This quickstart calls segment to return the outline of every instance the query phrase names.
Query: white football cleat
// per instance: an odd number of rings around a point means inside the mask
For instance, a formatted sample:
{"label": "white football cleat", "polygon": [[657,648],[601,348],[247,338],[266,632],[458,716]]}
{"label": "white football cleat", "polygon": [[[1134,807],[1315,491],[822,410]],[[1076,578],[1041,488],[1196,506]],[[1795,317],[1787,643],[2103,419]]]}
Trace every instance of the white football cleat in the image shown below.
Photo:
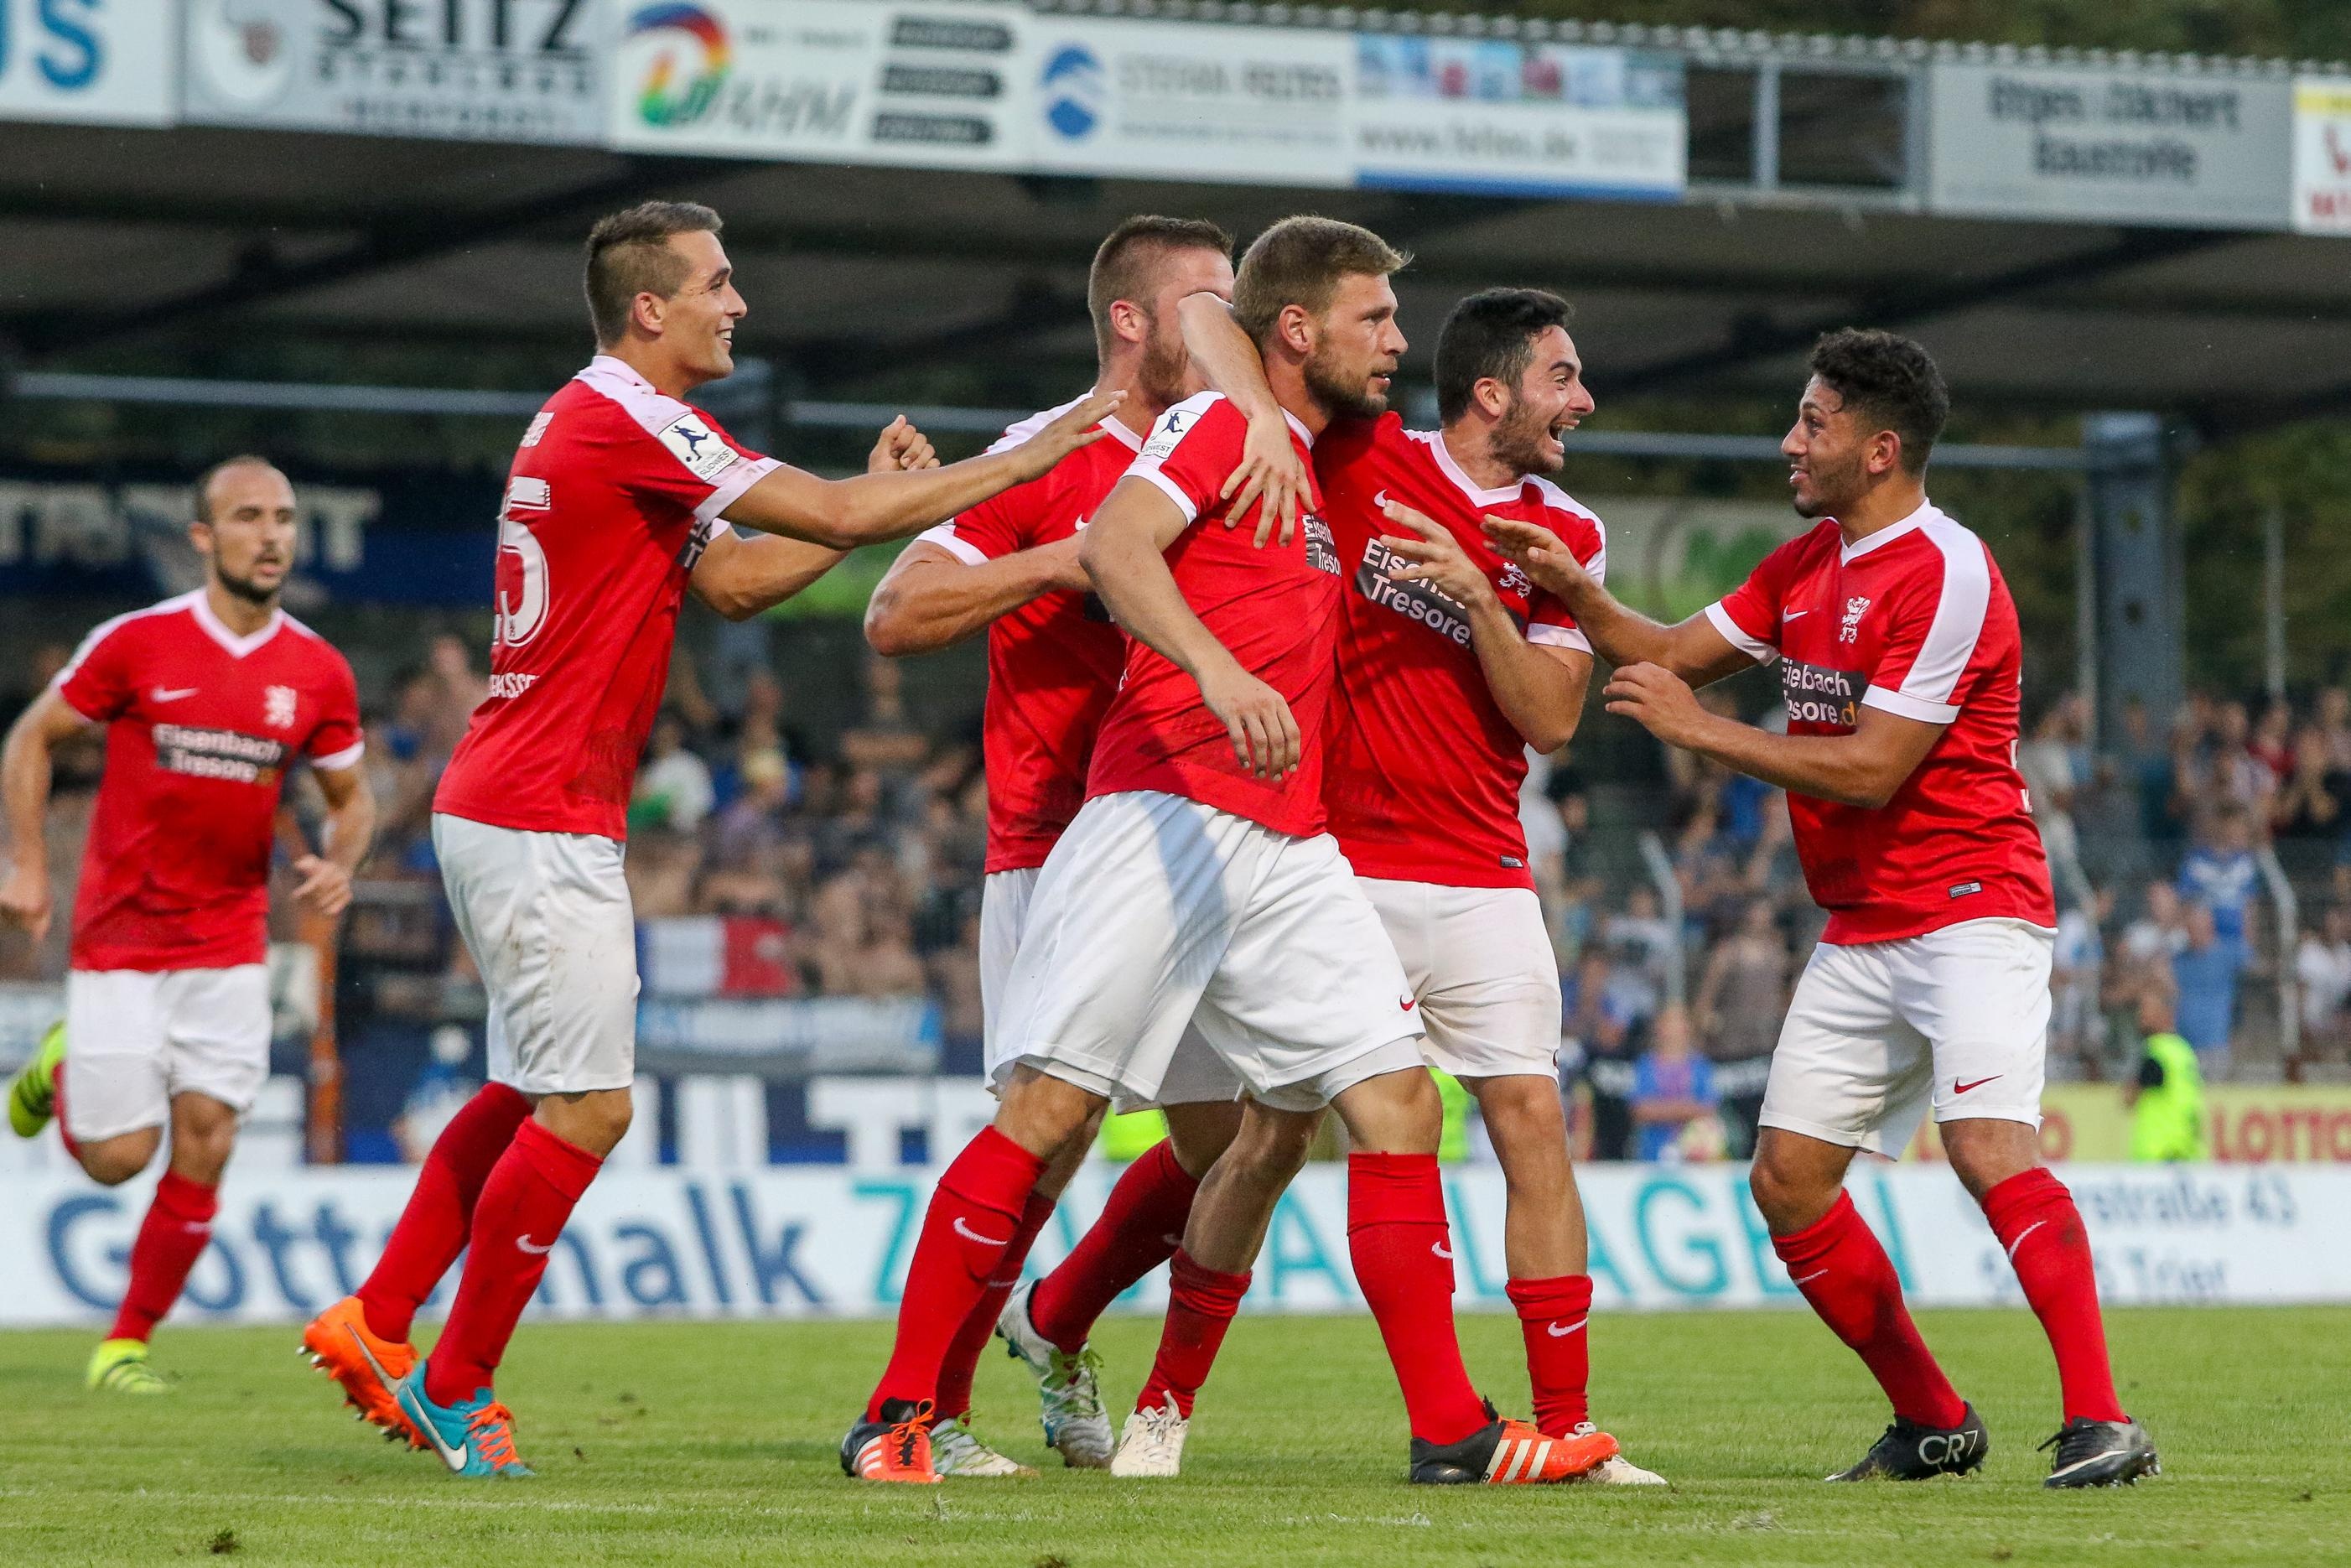
{"label": "white football cleat", "polygon": [[[1609,1458],[1577,1479],[1579,1482],[1585,1484],[1646,1486],[1664,1486],[1667,1484],[1664,1477],[1627,1461],[1621,1454]],[[1584,1422],[1574,1428],[1572,1435],[1582,1436],[1598,1430],[1593,1423]]]}
{"label": "white football cleat", "polygon": [[1179,1476],[1181,1459],[1189,1421],[1179,1414],[1172,1394],[1161,1407],[1135,1411],[1128,1416],[1109,1469],[1113,1476],[1131,1478]]}
{"label": "white football cleat", "polygon": [[971,1432],[966,1417],[948,1417],[935,1424],[931,1429],[933,1465],[937,1475],[987,1479],[1011,1478],[1034,1479],[1040,1472],[987,1446]]}
{"label": "white football cleat", "polygon": [[1038,1380],[1041,1426],[1046,1444],[1059,1451],[1069,1468],[1106,1468],[1111,1462],[1113,1438],[1098,1387],[1099,1357],[1090,1347],[1074,1354],[1065,1352],[1034,1330],[1028,1309],[1034,1281],[1020,1284],[1007,1301],[996,1325],[996,1334],[1006,1342],[1008,1354],[1023,1363]]}

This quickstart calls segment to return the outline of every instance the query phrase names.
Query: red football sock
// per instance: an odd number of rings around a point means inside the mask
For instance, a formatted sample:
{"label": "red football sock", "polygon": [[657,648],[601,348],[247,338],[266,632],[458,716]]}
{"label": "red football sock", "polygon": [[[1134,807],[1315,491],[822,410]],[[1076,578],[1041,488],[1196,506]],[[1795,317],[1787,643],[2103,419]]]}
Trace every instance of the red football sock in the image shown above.
{"label": "red football sock", "polygon": [[370,1331],[398,1343],[409,1338],[414,1314],[465,1247],[474,1210],[491,1169],[513,1140],[517,1127],[531,1111],[529,1099],[507,1085],[486,1084],[448,1123],[429,1152],[410,1197],[377,1264],[357,1291]]}
{"label": "red football sock", "polygon": [[1231,1321],[1250,1284],[1250,1272],[1225,1273],[1201,1267],[1179,1249],[1170,1261],[1170,1301],[1151,1374],[1137,1398],[1136,1410],[1162,1408],[1172,1396],[1182,1417],[1190,1418],[1198,1389],[1204,1385]]}
{"label": "red football sock", "polygon": [[444,1407],[490,1386],[518,1319],[544,1276],[549,1254],[579,1199],[592,1182],[603,1161],[531,1119],[523,1121],[488,1174],[474,1209],[470,1251],[446,1324],[426,1364],[424,1391],[430,1399]]}
{"label": "red football sock", "polygon": [[940,1369],[935,1396],[935,1419],[962,1416],[970,1411],[972,1381],[978,1359],[989,1341],[1005,1301],[1019,1282],[1029,1250],[1056,1207],[1056,1199],[1031,1193],[1010,1244],[1006,1247],[993,1276],[950,1343]]}
{"label": "red football sock", "polygon": [[1930,1427],[1953,1428],[1964,1419],[1964,1405],[1928,1351],[1907,1312],[1892,1262],[1847,1196],[1841,1191],[1833,1208],[1819,1221],[1790,1235],[1773,1238],[1774,1249],[1801,1291],[1830,1329],[1863,1359],[1889,1397],[1896,1416]]}
{"label": "red football sock", "polygon": [[1093,1324],[1117,1297],[1176,1252],[1199,1182],[1177,1162],[1170,1142],[1164,1139],[1128,1166],[1113,1186],[1100,1214],[1071,1252],[1037,1285],[1029,1300],[1031,1326],[1062,1351],[1074,1354],[1083,1348]]}
{"label": "red football sock", "polygon": [[1356,1282],[1376,1321],[1401,1387],[1412,1436],[1440,1445],[1455,1442],[1488,1425],[1488,1416],[1463,1367],[1453,1316],[1454,1268],[1436,1155],[1357,1153],[1349,1156],[1347,1239]]}
{"label": "red football sock", "polygon": [[1545,1436],[1563,1437],[1588,1418],[1587,1389],[1589,1364],[1587,1321],[1593,1289],[1590,1276],[1579,1274],[1536,1280],[1509,1280],[1505,1289],[1520,1319],[1531,1387],[1535,1424]]}
{"label": "red football sock", "polygon": [[943,1172],[930,1201],[901,1301],[892,1357],[867,1406],[867,1419],[880,1419],[884,1401],[935,1401],[945,1355],[999,1270],[1002,1259],[1020,1229],[1025,1206],[1047,1164],[992,1127],[984,1128]]}
{"label": "red football sock", "polygon": [[211,1238],[211,1224],[217,1209],[217,1186],[201,1185],[167,1169],[160,1181],[131,1250],[129,1281],[109,1337],[145,1341],[179,1298],[185,1281]]}
{"label": "red football sock", "polygon": [[2083,1222],[2068,1189],[2048,1169],[2035,1168],[2008,1178],[1991,1188],[1983,1197],[1983,1209],[2015,1270],[2027,1300],[2045,1330],[2057,1363],[2064,1417],[2126,1421],[2112,1380],[2090,1249]]}

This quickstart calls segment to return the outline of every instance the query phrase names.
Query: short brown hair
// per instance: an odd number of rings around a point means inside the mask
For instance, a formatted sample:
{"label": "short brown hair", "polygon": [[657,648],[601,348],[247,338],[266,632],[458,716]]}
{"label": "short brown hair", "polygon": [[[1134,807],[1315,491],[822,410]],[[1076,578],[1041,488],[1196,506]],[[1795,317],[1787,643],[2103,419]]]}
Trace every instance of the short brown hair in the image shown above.
{"label": "short brown hair", "polygon": [[617,344],[625,330],[635,297],[646,291],[665,298],[675,294],[686,280],[686,262],[665,242],[674,235],[696,232],[719,233],[724,220],[709,206],[689,202],[650,201],[599,220],[587,240],[584,290],[599,345]]}
{"label": "short brown hair", "polygon": [[208,467],[196,480],[193,486],[192,516],[194,521],[212,523],[210,491],[216,479],[225,472],[234,468],[250,466],[280,472],[272,461],[262,455],[248,453],[227,457]]}
{"label": "short brown hair", "polygon": [[1950,402],[1944,379],[1927,350],[1916,341],[1886,330],[1846,328],[1822,335],[1808,358],[1811,372],[1839,396],[1846,407],[1901,438],[1899,463],[1911,475],[1921,473],[1949,416]]}
{"label": "short brown hair", "polygon": [[1233,308],[1234,319],[1259,345],[1268,341],[1282,309],[1294,303],[1318,318],[1327,311],[1342,278],[1352,274],[1383,277],[1408,265],[1410,258],[1367,229],[1345,222],[1312,215],[1290,216],[1268,228],[1248,247],[1237,273]]}
{"label": "short brown hair", "polygon": [[1087,298],[1098,354],[1107,357],[1114,341],[1109,315],[1112,305],[1122,299],[1141,304],[1149,291],[1149,270],[1172,252],[1197,248],[1229,256],[1234,243],[1231,235],[1217,225],[1204,220],[1144,214],[1130,217],[1115,226],[1098,246],[1090,268]]}

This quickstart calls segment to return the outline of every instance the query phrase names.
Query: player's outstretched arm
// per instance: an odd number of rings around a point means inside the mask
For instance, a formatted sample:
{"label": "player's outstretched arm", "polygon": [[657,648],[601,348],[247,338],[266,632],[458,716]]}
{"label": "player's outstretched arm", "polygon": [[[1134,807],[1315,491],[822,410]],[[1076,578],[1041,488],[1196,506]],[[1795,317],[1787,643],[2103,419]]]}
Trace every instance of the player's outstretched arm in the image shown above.
{"label": "player's outstretched arm", "polygon": [[1289,544],[1311,491],[1306,468],[1292,442],[1284,413],[1273,397],[1258,348],[1233,319],[1228,304],[1217,294],[1203,291],[1179,301],[1178,318],[1187,351],[1211,388],[1225,396],[1246,417],[1249,428],[1241,464],[1227,480],[1220,496],[1236,502],[1225,513],[1228,528],[1248,514],[1251,501],[1263,497],[1254,543],[1264,546],[1278,518],[1281,543]]}
{"label": "player's outstretched arm", "polygon": [[293,868],[299,879],[293,895],[327,917],[339,916],[351,902],[351,880],[365,858],[373,837],[377,808],[363,768],[354,766],[343,768],[313,768],[314,776],[326,802],[325,831],[320,850],[297,858]]}
{"label": "player's outstretched arm", "polygon": [[[731,621],[744,621],[794,597],[843,559],[843,551],[778,535],[760,534],[747,538],[725,531],[714,536],[696,564],[689,586],[706,605]],[[901,414],[881,432],[869,456],[867,473],[877,474],[935,468],[940,465],[929,441]]]}
{"label": "player's outstretched arm", "polygon": [[1092,393],[1020,444],[948,465],[909,472],[870,474],[845,480],[827,480],[789,465],[778,466],[752,486],[722,514],[730,522],[841,550],[914,534],[1018,484],[1041,476],[1071,453],[1102,436],[1096,426],[1121,403],[1123,392]]}
{"label": "player's outstretched arm", "polygon": [[1244,669],[1192,612],[1174,579],[1163,553],[1188,526],[1183,513],[1168,496],[1146,479],[1122,478],[1081,538],[1081,561],[1106,605],[1123,630],[1193,676],[1206,706],[1226,727],[1238,760],[1261,778],[1282,779],[1297,768],[1301,743],[1293,715],[1280,695]]}
{"label": "player's outstretched arm", "polygon": [[1080,535],[971,565],[941,546],[919,539],[908,546],[886,573],[869,601],[863,623],[868,643],[877,653],[893,657],[930,652],[959,643],[981,632],[1000,616],[1055,590],[1086,591],[1092,585],[1079,560]]}
{"label": "player's outstretched arm", "polygon": [[1472,648],[1495,702],[1527,744],[1548,755],[1572,740],[1583,715],[1593,657],[1580,649],[1538,645],[1530,642],[1502,603],[1485,570],[1470,559],[1452,532],[1420,512],[1390,500],[1383,510],[1391,523],[1408,532],[1383,538],[1384,546],[1411,563],[1392,572],[1398,580],[1424,580],[1463,605],[1468,615]]}
{"label": "player's outstretched arm", "polygon": [[52,896],[45,835],[45,818],[51,789],[53,748],[85,729],[89,723],[53,689],[45,690],[13,724],[0,750],[0,815],[5,815],[9,867],[5,882],[0,882],[0,921],[26,930],[37,942],[45,937],[52,918]]}
{"label": "player's outstretched arm", "polygon": [[1642,663],[1665,667],[1693,686],[1702,686],[1751,666],[1757,661],[1732,645],[1702,612],[1668,627],[1624,606],[1580,564],[1556,534],[1530,523],[1488,516],[1484,529],[1499,553],[1520,567],[1533,582],[1563,602],[1599,655],[1618,667]]}
{"label": "player's outstretched arm", "polygon": [[1660,740],[1710,758],[1729,767],[1794,793],[1872,809],[1885,806],[1928,754],[1948,726],[1905,717],[1862,704],[1852,733],[1835,736],[1779,736],[1708,711],[1698,704],[1689,685],[1671,671],[1656,664],[1637,664],[1617,669],[1603,692],[1608,712],[1637,720]]}

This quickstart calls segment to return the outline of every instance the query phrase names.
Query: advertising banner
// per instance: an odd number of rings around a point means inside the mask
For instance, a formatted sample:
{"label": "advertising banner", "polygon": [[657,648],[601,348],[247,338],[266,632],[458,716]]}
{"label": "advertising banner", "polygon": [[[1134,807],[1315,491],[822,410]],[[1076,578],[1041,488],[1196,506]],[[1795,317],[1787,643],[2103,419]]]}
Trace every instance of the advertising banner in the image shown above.
{"label": "advertising banner", "polygon": [[1642,50],[1404,35],[1364,34],[1355,37],[1353,138],[1357,185],[1508,195],[1591,195],[1663,200],[1678,197],[1687,181],[1687,128],[1684,63],[1678,55]]}
{"label": "advertising banner", "polygon": [[1928,205],[1938,212],[2002,217],[2034,216],[2160,225],[2278,228],[2288,204],[2292,109],[2289,84],[2222,76],[1949,63],[1931,67]]}
{"label": "advertising banner", "polygon": [[627,150],[822,162],[1010,168],[1025,154],[1025,68],[1019,48],[1025,10],[1010,5],[878,3],[874,0],[618,0],[619,22],[610,89],[611,143]]}
{"label": "advertising banner", "polygon": [[2294,89],[2293,226],[2305,233],[2351,235],[2351,78],[2333,78],[2299,79]]}
{"label": "advertising banner", "polygon": [[1176,23],[1036,16],[1027,24],[1032,71],[1031,162],[1040,170],[1307,186],[1345,186],[1353,179],[1346,116],[1353,49],[1350,36],[1330,30],[1204,26]]}
{"label": "advertising banner", "polygon": [[170,0],[0,0],[0,119],[73,121],[136,126],[161,126],[171,122],[177,43]]}
{"label": "advertising banner", "polygon": [[[587,1193],[562,1238],[533,1311],[555,1318],[884,1316],[896,1307],[934,1172],[861,1173],[785,1168],[727,1176],[674,1169],[611,1170]],[[2072,1167],[2065,1172],[2091,1233],[2103,1299],[2111,1304],[2326,1302],[2351,1300],[2351,1174],[2329,1169]],[[246,1170],[231,1166],[212,1244],[190,1278],[184,1321],[296,1322],[351,1290],[373,1261],[405,1198],[413,1173],[397,1169]],[[1595,1303],[1602,1311],[1785,1306],[1800,1301],[1734,1167],[1596,1166],[1578,1173],[1590,1220]],[[104,1323],[122,1289],[127,1252],[149,1197],[143,1186],[102,1190],[76,1176],[19,1180],[0,1212],[0,1253],[18,1261],[0,1281],[0,1324]],[[1947,1169],[1870,1166],[1851,1182],[1857,1207],[1879,1235],[1916,1304],[2006,1305],[2022,1300],[1999,1243]],[[1362,1303],[1348,1261],[1343,1166],[1311,1166],[1282,1201],[1256,1268],[1249,1311],[1353,1311]],[[1447,1176],[1458,1301],[1465,1310],[1506,1311],[1502,1177],[1481,1168]],[[1027,1265],[1033,1277],[1060,1260],[1097,1211],[1117,1170],[1094,1165],[1081,1172]],[[1165,1280],[1155,1276],[1129,1296],[1126,1305],[1154,1311],[1165,1303]]]}
{"label": "advertising banner", "polygon": [[603,139],[606,0],[440,0],[434,4],[360,4],[353,0],[185,0],[184,117],[193,122],[502,141],[594,143]]}

